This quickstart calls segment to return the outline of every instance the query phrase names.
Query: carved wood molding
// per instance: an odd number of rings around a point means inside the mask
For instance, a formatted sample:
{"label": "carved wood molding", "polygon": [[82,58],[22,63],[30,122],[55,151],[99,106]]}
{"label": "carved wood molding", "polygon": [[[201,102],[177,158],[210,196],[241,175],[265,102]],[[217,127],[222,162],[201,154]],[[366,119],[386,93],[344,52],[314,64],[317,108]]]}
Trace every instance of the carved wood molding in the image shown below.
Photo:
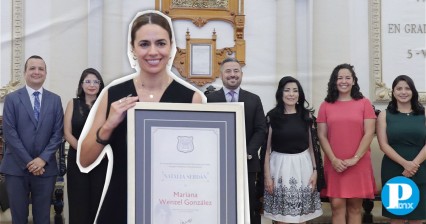
{"label": "carved wood molding", "polygon": [[203,77],[193,78],[189,77],[189,66],[186,61],[187,61],[187,50],[185,49],[177,48],[177,52],[174,60],[173,65],[183,77],[187,79],[188,81],[193,83],[199,86],[202,86],[212,82],[217,78],[219,77],[220,71],[220,64],[225,58],[235,54],[235,52],[234,48],[228,48],[216,49],[215,52],[215,62],[214,62],[216,67],[214,70],[214,75],[211,76],[213,77]]}
{"label": "carved wood molding", "polygon": [[[161,11],[172,18],[172,20],[191,20],[194,25],[201,28],[208,22],[214,20],[223,21],[231,24],[234,30],[234,46],[227,47],[222,49],[213,49],[213,66],[212,73],[208,76],[191,76],[190,68],[191,64],[190,51],[188,43],[198,41],[195,39],[190,40],[189,31],[187,34],[187,49],[182,49],[178,48],[173,65],[179,72],[184,77],[190,82],[192,82],[199,86],[202,86],[213,81],[220,76],[220,64],[223,59],[232,55],[243,65],[245,65],[245,48],[244,31],[245,25],[244,4],[244,0],[218,0],[214,1],[204,0],[156,0],[156,9]],[[211,40],[213,40],[212,45],[215,46],[216,38],[215,32]],[[198,40],[207,42],[211,39],[199,39]]]}
{"label": "carved wood molding", "polygon": [[[216,49],[216,40],[217,36],[214,30],[211,39],[191,39],[190,36],[189,31],[187,31],[186,36],[186,49],[177,48],[177,52],[173,64],[173,66],[177,69],[181,76],[188,80],[188,81],[200,86],[213,82],[220,74],[220,63],[227,57],[231,55],[236,53],[234,47],[220,49]],[[210,74],[206,75],[197,75],[191,74],[191,51],[193,46],[198,44],[205,45],[211,45],[211,65]]]}
{"label": "carved wood molding", "polygon": [[156,9],[159,9],[164,13],[169,16],[174,20],[191,20],[197,27],[201,27],[205,25],[208,21],[213,20],[221,20],[229,22],[234,24],[234,17],[240,13],[239,1],[243,0],[220,0],[216,1],[194,0],[161,0],[161,8],[158,0],[156,2]]}
{"label": "carved wood molding", "polygon": [[11,67],[11,75],[9,83],[7,85],[0,88],[0,100],[4,100],[4,98],[8,93],[12,92],[21,86],[21,84],[23,81],[23,69],[24,45],[24,1],[22,0],[11,0],[12,8],[12,26],[11,39],[12,49],[11,58],[12,62]]}

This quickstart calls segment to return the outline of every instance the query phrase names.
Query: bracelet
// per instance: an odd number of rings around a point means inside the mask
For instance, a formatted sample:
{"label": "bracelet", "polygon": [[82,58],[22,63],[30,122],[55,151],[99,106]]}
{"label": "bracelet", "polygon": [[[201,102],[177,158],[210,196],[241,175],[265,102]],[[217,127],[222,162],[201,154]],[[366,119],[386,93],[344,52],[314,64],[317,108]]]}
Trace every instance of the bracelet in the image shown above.
{"label": "bracelet", "polygon": [[356,155],[355,153],[354,158],[359,159],[360,159],[359,155],[357,153]]}
{"label": "bracelet", "polygon": [[99,137],[99,133],[101,128],[102,128],[102,126],[97,130],[96,135],[96,142],[102,145],[104,145],[104,146],[109,144],[109,140],[104,140]]}
{"label": "bracelet", "polygon": [[315,167],[313,167],[314,172],[316,170],[318,169]]}

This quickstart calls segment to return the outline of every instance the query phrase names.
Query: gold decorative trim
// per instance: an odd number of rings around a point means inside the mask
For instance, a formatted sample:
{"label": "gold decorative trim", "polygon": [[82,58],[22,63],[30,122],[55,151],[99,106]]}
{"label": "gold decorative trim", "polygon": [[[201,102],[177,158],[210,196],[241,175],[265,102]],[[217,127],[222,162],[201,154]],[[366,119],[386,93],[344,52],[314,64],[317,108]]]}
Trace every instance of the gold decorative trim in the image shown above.
{"label": "gold decorative trim", "polygon": [[208,21],[205,19],[201,17],[197,17],[199,18],[195,18],[192,20],[193,24],[197,26],[197,27],[201,27],[205,25]]}
{"label": "gold decorative trim", "polygon": [[[220,71],[220,64],[225,58],[237,53],[235,49],[237,47],[224,48],[220,49],[216,49],[216,40],[217,36],[214,30],[211,39],[191,39],[190,35],[188,30],[186,33],[186,49],[177,48],[177,52],[174,60],[173,65],[178,71],[180,75],[190,82],[202,87],[204,85],[212,82],[219,77]],[[190,72],[191,56],[191,44],[208,44],[212,46],[212,74],[204,76],[191,76]]]}
{"label": "gold decorative trim", "polygon": [[7,85],[0,88],[0,100],[4,100],[4,98],[8,93],[12,92],[21,86],[23,78],[23,72],[22,67],[23,69],[24,46],[24,4],[23,0],[12,0],[12,29],[11,36],[12,50],[11,54],[12,58],[11,75],[9,83]]}
{"label": "gold decorative trim", "polygon": [[218,9],[226,9],[228,5],[228,0],[172,0],[172,5],[170,5],[174,8],[199,8]]}
{"label": "gold decorative trim", "polygon": [[[370,72],[371,80],[374,84],[373,90],[374,96],[373,100],[376,102],[390,102],[392,95],[392,89],[386,85],[383,79],[382,68],[382,50],[381,27],[381,0],[370,0],[369,3],[369,14],[370,24],[369,28],[370,36]],[[426,104],[426,92],[419,92],[419,101]]]}
{"label": "gold decorative trim", "polygon": [[216,35],[214,31],[212,39],[190,39],[188,31],[186,36],[187,44],[187,49],[182,49],[178,48],[173,65],[179,72],[181,76],[185,77],[189,81],[201,86],[214,81],[220,74],[219,70],[221,61],[226,57],[233,56],[244,66],[246,62],[245,57],[246,50],[244,36],[245,29],[244,0],[161,0],[156,0],[156,9],[171,17],[172,20],[190,20],[196,26],[201,28],[207,23],[212,20],[223,21],[231,24],[234,30],[234,46],[227,47],[222,49],[215,49],[212,51],[213,55],[213,73],[209,76],[199,76],[195,77],[190,75],[189,67],[191,62],[190,55],[189,43],[209,43],[215,47],[216,39]]}
{"label": "gold decorative trim", "polygon": [[234,48],[235,54],[235,58],[243,65],[245,65],[245,44],[244,35],[245,19],[245,15],[236,15],[235,17],[234,36],[235,44]]}
{"label": "gold decorative trim", "polygon": [[239,4],[241,0],[220,0],[216,1],[206,0],[163,0],[160,2],[157,0],[156,3],[156,9],[161,11],[172,18],[174,20],[191,20],[197,27],[201,27],[205,25],[208,21],[213,20],[219,20],[226,21],[232,24],[234,23],[234,17],[239,14],[241,10]]}
{"label": "gold decorative trim", "polygon": [[[177,48],[177,52],[173,64],[173,66],[177,69],[181,76],[188,80],[188,81],[200,86],[213,82],[215,79],[219,77],[220,71],[220,62],[224,59],[223,53],[218,53],[226,50],[221,49],[216,49],[216,42],[217,36],[215,31],[213,31],[211,39],[191,39],[189,31],[186,31],[186,49]],[[192,75],[190,70],[191,62],[191,46],[199,44],[206,45],[211,45],[211,55],[212,59],[211,64],[211,74],[207,75]],[[231,55],[233,52],[231,49]]]}

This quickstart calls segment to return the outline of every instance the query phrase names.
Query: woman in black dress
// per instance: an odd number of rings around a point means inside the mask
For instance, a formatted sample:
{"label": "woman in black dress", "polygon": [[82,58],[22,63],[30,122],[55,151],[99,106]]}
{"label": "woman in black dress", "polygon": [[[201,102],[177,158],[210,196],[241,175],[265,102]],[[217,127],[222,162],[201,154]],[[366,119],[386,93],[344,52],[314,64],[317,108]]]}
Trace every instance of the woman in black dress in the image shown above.
{"label": "woman in black dress", "polygon": [[311,137],[316,134],[316,129],[310,128],[315,126],[315,121],[308,103],[306,102],[304,93],[299,81],[289,75],[280,80],[276,94],[277,106],[267,113],[267,119],[269,127],[264,167],[264,180],[265,184],[264,203],[264,216],[279,223],[304,223],[309,220],[313,219],[322,215],[320,196],[317,185],[319,173],[322,178],[321,159],[321,154],[315,139]]}
{"label": "woman in black dress", "polygon": [[83,71],[80,78],[77,90],[77,97],[68,102],[64,118],[64,137],[70,146],[67,159],[68,168],[67,173],[67,187],[69,211],[69,224],[93,224],[99,204],[104,184],[107,165],[107,159],[104,159],[100,165],[88,173],[82,173],[79,169],[76,162],[77,147],[77,143],[86,120],[91,108],[104,87],[104,83],[100,74],[96,69],[88,68]]}
{"label": "woman in black dress", "polygon": [[85,123],[89,128],[87,135],[83,137],[80,147],[81,151],[79,157],[80,162],[83,167],[92,166],[93,162],[98,162],[103,155],[102,151],[107,144],[111,145],[114,162],[111,179],[97,219],[98,223],[127,223],[127,217],[127,120],[126,116],[127,110],[135,106],[136,102],[163,102],[186,103],[201,103],[205,99],[199,91],[174,79],[170,70],[176,48],[172,33],[171,20],[161,13],[154,11],[148,11],[137,15],[131,24],[129,36],[129,57],[131,64],[137,71],[136,73],[117,80],[105,88],[101,94],[101,98],[92,122]]}

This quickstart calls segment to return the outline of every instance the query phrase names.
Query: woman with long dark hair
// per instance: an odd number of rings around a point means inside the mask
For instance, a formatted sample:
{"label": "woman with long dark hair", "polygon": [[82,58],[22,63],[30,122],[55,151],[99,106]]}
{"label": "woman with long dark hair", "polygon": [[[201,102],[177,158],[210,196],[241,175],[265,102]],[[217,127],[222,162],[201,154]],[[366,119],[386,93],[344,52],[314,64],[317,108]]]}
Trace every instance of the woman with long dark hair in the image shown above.
{"label": "woman with long dark hair", "polygon": [[377,130],[377,134],[380,148],[385,154],[382,161],[381,174],[381,179],[383,187],[390,178],[402,175],[409,178],[415,182],[419,189],[420,197],[420,202],[416,208],[410,213],[406,215],[395,215],[391,213],[382,205],[382,215],[391,219],[391,223],[406,223],[405,220],[409,220],[409,224],[419,224],[426,219],[426,166],[425,162],[426,156],[426,132],[425,109],[422,104],[418,101],[419,95],[414,83],[410,77],[405,75],[400,75],[393,80],[392,89],[392,98],[386,110],[381,112],[378,117]]}
{"label": "woman with long dark hair", "polygon": [[330,198],[332,213],[332,223],[362,223],[362,218],[361,214],[362,208],[362,202],[364,198],[374,198],[376,188],[370,154],[370,145],[374,137],[376,116],[374,110],[370,101],[362,95],[355,72],[352,65],[346,64],[340,64],[334,69],[330,77],[328,84],[328,91],[325,100],[320,106],[317,120],[318,124],[318,136],[325,155],[324,166],[324,170],[327,187],[320,193],[324,196]]}
{"label": "woman with long dark hair", "polygon": [[104,184],[107,165],[107,159],[103,160],[100,165],[88,173],[82,173],[79,169],[76,162],[77,148],[77,143],[91,108],[104,87],[103,80],[99,72],[93,68],[88,68],[83,71],[78,84],[77,93],[77,97],[68,102],[64,118],[64,137],[70,146],[67,159],[68,168],[67,173],[67,185],[69,212],[69,224],[93,224],[99,204]]}
{"label": "woman with long dark hair", "polygon": [[[297,79],[287,75],[280,80],[276,94],[277,106],[267,113],[267,120],[269,124],[269,128],[264,168],[265,193],[264,194],[264,216],[280,223],[302,223],[322,215],[320,196],[317,187],[318,173],[323,171],[319,168],[323,165],[316,162],[315,153],[311,136],[317,133],[312,133],[311,128],[314,125],[313,112],[306,100],[302,87]],[[321,156],[318,148],[317,155]]]}

